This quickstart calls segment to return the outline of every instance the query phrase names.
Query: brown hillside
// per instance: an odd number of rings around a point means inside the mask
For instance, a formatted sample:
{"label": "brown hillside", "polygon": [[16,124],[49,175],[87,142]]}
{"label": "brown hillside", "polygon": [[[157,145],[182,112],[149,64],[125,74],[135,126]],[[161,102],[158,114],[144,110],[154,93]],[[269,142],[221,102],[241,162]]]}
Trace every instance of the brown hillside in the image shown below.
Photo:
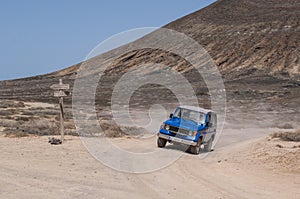
{"label": "brown hillside", "polygon": [[[255,121],[264,125],[287,126],[292,126],[299,124],[300,72],[299,50],[300,32],[300,0],[267,0],[263,1],[257,0],[220,0],[205,8],[175,21],[164,27],[173,29],[186,34],[200,43],[209,53],[220,70],[225,82],[229,115],[226,120],[243,125],[236,121],[244,118],[250,126],[253,125],[247,121]],[[112,88],[128,68],[135,67],[140,64],[151,62],[164,64],[181,71],[191,83],[202,107],[210,108],[210,98],[205,85],[203,81],[189,69],[190,64],[179,56],[155,49],[144,49],[123,55],[114,61],[110,66],[98,87],[96,99],[96,103],[99,109],[110,107]],[[57,99],[53,98],[53,91],[49,88],[52,84],[57,83],[59,78],[63,78],[64,83],[70,83],[72,87],[80,65],[80,64],[50,74],[22,79],[0,82],[0,100],[11,100],[56,103]],[[140,108],[147,108],[152,104],[170,103],[177,104],[173,95],[164,88],[157,86],[149,85],[138,90],[132,98],[132,104],[136,104]],[[21,114],[19,109],[10,109],[0,112],[0,117],[4,127],[12,120],[16,120],[19,114],[28,115],[36,114],[25,109]],[[100,65],[98,56],[88,61],[95,67]],[[39,116],[56,113],[51,110],[46,113],[41,111]],[[249,115],[229,116],[246,111]],[[65,103],[70,106],[71,98],[67,98]],[[69,110],[69,120],[73,119]]]}
{"label": "brown hillside", "polygon": [[300,69],[299,51],[300,31],[300,0],[295,0],[220,0],[212,5],[169,24],[165,27],[174,29],[185,33],[195,39],[207,49],[226,78],[238,78],[242,76],[257,75],[262,73],[284,77],[292,76],[299,79]]}

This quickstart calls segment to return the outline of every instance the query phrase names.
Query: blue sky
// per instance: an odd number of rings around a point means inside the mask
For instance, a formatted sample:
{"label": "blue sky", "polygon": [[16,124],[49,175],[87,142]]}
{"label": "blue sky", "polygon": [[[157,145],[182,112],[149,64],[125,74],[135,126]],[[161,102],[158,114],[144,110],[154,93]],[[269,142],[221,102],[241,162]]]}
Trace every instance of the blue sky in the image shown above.
{"label": "blue sky", "polygon": [[84,60],[88,53],[102,41],[115,34],[131,29],[145,27],[159,27],[204,7],[214,2],[216,0],[110,0],[47,0],[1,0],[0,6],[0,80],[25,77],[52,72],[67,67]]}

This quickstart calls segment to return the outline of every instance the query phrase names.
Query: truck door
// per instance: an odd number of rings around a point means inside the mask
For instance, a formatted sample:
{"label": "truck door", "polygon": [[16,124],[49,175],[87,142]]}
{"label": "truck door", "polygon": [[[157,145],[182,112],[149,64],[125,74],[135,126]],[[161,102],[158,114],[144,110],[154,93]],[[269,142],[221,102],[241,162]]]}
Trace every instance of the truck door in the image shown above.
{"label": "truck door", "polygon": [[205,141],[207,141],[213,137],[214,137],[216,132],[217,126],[217,115],[214,113],[208,113],[207,131],[207,134],[205,138]]}
{"label": "truck door", "polygon": [[212,122],[211,120],[213,131],[216,132],[217,128],[217,116],[214,112],[212,115],[212,120],[211,118]]}
{"label": "truck door", "polygon": [[210,137],[211,139],[212,131],[211,133],[212,129],[212,128],[211,124],[212,126],[211,120],[212,122],[212,117],[211,113],[208,113],[207,116],[208,120],[207,118],[207,124],[206,122],[207,126],[207,133],[204,140],[205,140],[205,142],[209,141]]}

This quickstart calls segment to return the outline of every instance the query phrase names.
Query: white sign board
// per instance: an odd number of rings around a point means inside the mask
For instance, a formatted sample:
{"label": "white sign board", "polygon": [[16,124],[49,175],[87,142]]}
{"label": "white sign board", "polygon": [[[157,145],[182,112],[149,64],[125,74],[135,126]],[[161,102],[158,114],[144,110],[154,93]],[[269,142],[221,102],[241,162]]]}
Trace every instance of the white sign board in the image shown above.
{"label": "white sign board", "polygon": [[64,97],[69,96],[63,91],[54,91],[54,97]]}
{"label": "white sign board", "polygon": [[54,90],[69,90],[70,88],[69,84],[55,84],[50,87],[50,88]]}

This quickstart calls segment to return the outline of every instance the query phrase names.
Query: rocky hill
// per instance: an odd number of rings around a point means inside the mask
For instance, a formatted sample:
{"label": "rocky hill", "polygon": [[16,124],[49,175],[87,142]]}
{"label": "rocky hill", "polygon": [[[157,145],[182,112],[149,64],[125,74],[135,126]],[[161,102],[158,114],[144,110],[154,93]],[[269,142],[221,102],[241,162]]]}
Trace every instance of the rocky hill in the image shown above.
{"label": "rocky hill", "polygon": [[300,30],[300,0],[267,0],[263,1],[257,0],[219,0],[214,4],[171,23],[165,27],[174,29],[185,33],[193,38],[206,48],[213,58],[221,71],[225,76],[225,78],[236,78],[266,74],[273,76],[299,78],[300,72],[299,48]]}
{"label": "rocky hill", "polygon": [[[186,34],[202,45],[208,52],[219,69],[223,77],[226,87],[228,106],[228,113],[235,117],[227,117],[231,123],[236,123],[238,119],[255,120],[264,124],[283,126],[287,123],[299,124],[300,70],[299,50],[300,32],[300,0],[220,0],[209,6],[164,26]],[[37,119],[32,116],[37,114],[39,120],[44,116],[54,119],[56,113],[50,108],[47,113],[46,109],[25,107],[22,112],[16,107],[6,107],[6,104],[12,104],[11,100],[17,102],[44,102],[53,104],[57,102],[49,85],[57,83],[59,78],[72,86],[81,63],[59,71],[49,74],[21,79],[0,82],[0,99],[6,108],[0,112],[1,122],[0,126],[14,128],[18,123],[11,124],[11,120],[21,120],[24,124],[28,120]],[[110,106],[112,89],[118,80],[128,69],[147,62],[162,63],[176,69],[185,75],[191,83],[197,94],[201,106],[210,108],[210,100],[205,83],[194,76],[187,62],[178,56],[159,50],[143,49],[123,55],[113,62],[99,86],[97,94],[96,103],[99,109]],[[132,98],[132,103],[144,108],[156,103],[177,103],[165,88],[157,87],[153,88],[153,84],[139,89]],[[88,61],[96,66],[100,64],[97,57]],[[70,108],[71,98],[66,98],[66,104]],[[71,110],[69,110],[69,120],[72,120]],[[243,115],[246,110],[248,115]],[[28,129],[23,131],[30,132]]]}

